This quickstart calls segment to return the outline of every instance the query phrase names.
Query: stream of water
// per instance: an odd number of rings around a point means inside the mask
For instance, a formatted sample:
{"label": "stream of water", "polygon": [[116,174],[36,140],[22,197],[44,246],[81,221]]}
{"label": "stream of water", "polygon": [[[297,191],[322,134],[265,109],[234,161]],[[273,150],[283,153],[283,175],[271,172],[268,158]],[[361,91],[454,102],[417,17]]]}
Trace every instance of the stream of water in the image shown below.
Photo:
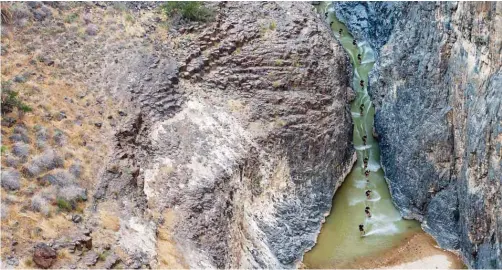
{"label": "stream of water", "polygon": [[[393,204],[380,162],[380,154],[378,143],[372,135],[374,115],[375,111],[367,91],[368,75],[374,64],[375,56],[369,44],[364,41],[356,41],[356,46],[347,28],[336,18],[333,6],[328,2],[322,2],[317,7],[319,13],[325,16],[326,23],[331,26],[331,30],[348,54],[354,71],[353,88],[358,96],[351,104],[351,112],[354,125],[353,140],[357,155],[357,162],[334,197],[332,209],[324,224],[313,249],[305,254],[303,262],[307,268],[350,268],[354,262],[360,259],[397,246],[410,234],[421,230],[418,221],[404,220]],[[370,218],[365,214],[365,207],[369,207]],[[364,225],[364,236],[359,229],[359,225]],[[372,191],[370,197],[365,196],[368,190]],[[362,161],[367,158],[367,165]],[[365,82],[361,87],[361,80]],[[362,136],[366,136],[365,143]],[[370,175],[365,175],[366,170]]]}

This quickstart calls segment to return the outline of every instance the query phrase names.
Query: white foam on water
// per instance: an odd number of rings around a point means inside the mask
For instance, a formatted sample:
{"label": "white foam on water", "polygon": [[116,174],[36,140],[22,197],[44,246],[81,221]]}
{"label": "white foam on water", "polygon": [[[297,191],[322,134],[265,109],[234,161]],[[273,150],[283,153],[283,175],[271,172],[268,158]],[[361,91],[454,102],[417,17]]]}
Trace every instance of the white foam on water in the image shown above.
{"label": "white foam on water", "polygon": [[[372,217],[371,218],[367,218],[367,223],[370,224],[379,224],[386,225],[389,223],[395,222],[401,220],[401,217],[399,216],[397,217],[392,215],[380,214],[376,213],[372,213]],[[371,208],[370,211],[371,213]]]}
{"label": "white foam on water", "polygon": [[355,118],[359,118],[361,116],[359,112],[351,112],[352,117]]}
{"label": "white foam on water", "polygon": [[377,191],[372,191],[371,198],[366,200],[370,202],[375,202],[380,200],[381,198],[380,193],[379,195]]}
{"label": "white foam on water", "polygon": [[358,188],[363,189],[367,187],[368,183],[366,179],[362,180],[359,180],[355,181],[354,186]]}
{"label": "white foam on water", "polygon": [[369,149],[373,146],[369,145],[359,145],[354,147],[356,148],[354,149],[359,150],[364,150]]}
{"label": "white foam on water", "polygon": [[376,163],[368,162],[368,166],[367,169],[372,172],[376,172],[377,171],[381,168],[380,164]]}
{"label": "white foam on water", "polygon": [[376,235],[393,235],[399,233],[399,229],[393,224],[391,223],[371,230],[365,234],[365,236]]}
{"label": "white foam on water", "polygon": [[360,197],[362,198],[353,198],[349,201],[349,205],[351,206],[355,206],[354,205],[362,203],[366,201],[366,198],[364,197]]}

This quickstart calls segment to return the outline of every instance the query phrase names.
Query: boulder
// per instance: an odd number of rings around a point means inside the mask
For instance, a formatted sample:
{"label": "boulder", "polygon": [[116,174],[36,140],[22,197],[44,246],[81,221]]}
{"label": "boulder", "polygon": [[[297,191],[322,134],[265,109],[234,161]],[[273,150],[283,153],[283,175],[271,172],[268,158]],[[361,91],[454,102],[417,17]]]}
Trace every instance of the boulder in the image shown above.
{"label": "boulder", "polygon": [[44,243],[40,243],[35,246],[33,256],[33,261],[37,266],[41,268],[46,269],[52,266],[56,260],[57,258],[57,254],[55,250]]}

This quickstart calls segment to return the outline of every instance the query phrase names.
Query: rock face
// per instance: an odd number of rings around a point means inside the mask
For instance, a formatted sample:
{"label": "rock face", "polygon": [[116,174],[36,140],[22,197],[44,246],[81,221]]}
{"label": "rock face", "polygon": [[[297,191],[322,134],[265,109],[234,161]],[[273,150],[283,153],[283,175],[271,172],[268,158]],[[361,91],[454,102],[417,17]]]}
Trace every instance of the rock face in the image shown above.
{"label": "rock face", "polygon": [[502,86],[501,55],[502,41],[501,16],[502,4],[498,2],[476,3],[463,2],[457,3],[353,3],[337,3],[337,14],[358,38],[368,40],[380,56],[371,74],[370,91],[377,107],[375,123],[382,151],[382,160],[392,195],[397,206],[406,217],[421,220],[424,229],[436,238],[442,247],[454,250],[459,250],[468,266],[476,268],[502,268],[502,160]]}
{"label": "rock face", "polygon": [[39,243],[34,247],[33,262],[39,267],[45,269],[51,267],[56,260],[57,258],[57,254],[55,250],[47,245],[43,243]]}
{"label": "rock face", "polygon": [[[119,194],[123,213],[119,234],[123,248],[134,258],[140,258],[142,264],[148,264],[157,255],[155,232],[157,224],[172,223],[172,234],[177,248],[190,268],[275,268],[294,267],[305,251],[313,246],[324,217],[329,212],[333,194],[352,166],[351,119],[347,109],[350,73],[345,54],[308,3],[229,2],[218,4],[216,21],[195,32],[176,49],[164,49],[161,56],[153,55],[110,53],[98,77],[91,80],[116,95],[131,97],[127,106],[138,108],[136,112],[128,111],[129,122],[124,122],[116,137],[114,161],[108,165],[95,196],[98,200],[110,199]],[[148,220],[146,212],[154,216],[162,212],[174,217],[172,221],[166,218]]]}

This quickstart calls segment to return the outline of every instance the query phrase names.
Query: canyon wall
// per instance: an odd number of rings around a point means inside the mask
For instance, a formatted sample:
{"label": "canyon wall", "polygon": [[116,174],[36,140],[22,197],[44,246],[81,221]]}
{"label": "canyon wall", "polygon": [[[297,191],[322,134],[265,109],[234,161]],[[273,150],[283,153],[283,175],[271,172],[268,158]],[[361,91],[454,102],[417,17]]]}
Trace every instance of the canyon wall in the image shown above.
{"label": "canyon wall", "polygon": [[304,252],[313,246],[325,217],[331,208],[333,195],[353,165],[352,126],[348,104],[355,95],[349,85],[351,76],[347,56],[310,4],[282,2],[208,2],[203,4],[214,16],[213,20],[195,22],[167,16],[157,2],[17,2],[2,4],[2,92],[8,88],[31,110],[7,112],[2,121],[2,267],[107,268],[293,268],[299,263]]}
{"label": "canyon wall", "polygon": [[336,4],[336,11],[339,18],[346,23],[356,38],[369,41],[378,54],[378,59],[370,76],[369,89],[377,109],[375,126],[382,152],[382,163],[395,204],[404,216],[421,221],[424,230],[434,236],[442,247],[459,252],[468,266],[475,268],[502,268],[502,256],[502,83],[501,57],[502,43],[502,6],[501,2],[396,3],[342,2]]}
{"label": "canyon wall", "polygon": [[[313,246],[324,217],[330,211],[333,194],[352,166],[353,152],[351,144],[351,118],[347,107],[352,93],[349,84],[350,73],[345,53],[331,36],[329,31],[308,3],[244,3],[218,3],[215,22],[195,30],[183,29],[190,36],[168,50],[173,54],[159,58],[154,55],[119,52],[107,55],[98,76],[92,78],[103,91],[131,97],[131,103],[139,108],[117,134],[114,155],[106,170],[95,196],[102,204],[107,203],[118,193],[119,201],[128,198],[120,207],[121,219],[132,226],[139,223],[149,232],[168,224],[169,244],[177,253],[183,266],[194,268],[290,268],[298,263],[304,251]],[[157,257],[161,267],[167,260],[164,239],[150,238],[140,242],[124,239],[120,240],[124,248],[144,264]],[[130,174],[120,172],[123,167],[133,170]],[[130,235],[127,228],[121,229],[122,236]]]}

